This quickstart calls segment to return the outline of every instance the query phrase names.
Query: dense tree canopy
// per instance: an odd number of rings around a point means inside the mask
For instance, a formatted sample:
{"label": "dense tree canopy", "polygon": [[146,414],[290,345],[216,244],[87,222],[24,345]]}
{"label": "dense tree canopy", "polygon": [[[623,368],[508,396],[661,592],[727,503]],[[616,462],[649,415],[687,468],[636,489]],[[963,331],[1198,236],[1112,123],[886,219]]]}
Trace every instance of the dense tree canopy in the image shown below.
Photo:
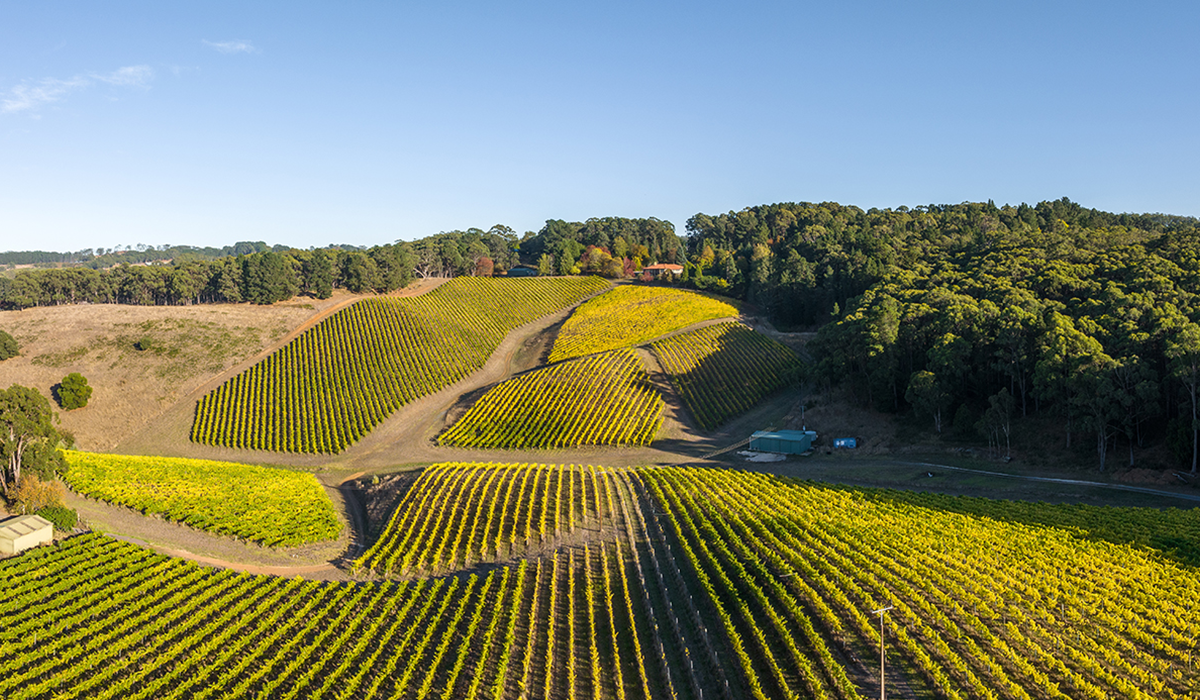
{"label": "dense tree canopy", "polygon": [[942,416],[993,413],[980,428],[997,440],[1004,431],[1000,406],[1011,400],[1019,415],[1040,411],[1060,415],[1067,447],[1075,436],[1092,438],[1101,468],[1117,439],[1132,446],[1165,438],[1164,419],[1184,425],[1186,464],[1195,463],[1197,422],[1193,412],[1200,372],[1200,332],[1190,331],[1200,319],[1200,236],[1196,219],[1155,215],[1110,214],[1086,209],[1065,199],[1033,205],[998,207],[991,203],[865,211],[837,204],[777,204],[714,216],[699,214],[688,221],[689,282],[699,287],[723,287],[760,305],[780,324],[823,326],[811,348],[817,361],[815,377],[829,383],[847,380],[863,400],[887,411],[913,407],[941,422]]}
{"label": "dense tree canopy", "polygon": [[328,249],[308,251],[294,250],[256,252],[209,261],[195,260],[166,265],[119,265],[102,271],[81,266],[20,271],[12,278],[0,278],[0,309],[75,303],[120,303],[142,305],[166,305],[223,302],[247,302],[266,304],[287,299],[302,292],[326,299],[337,286],[356,292],[385,292],[404,287],[412,280],[415,257],[409,243],[359,250]]}
{"label": "dense tree canopy", "polygon": [[684,254],[682,243],[670,222],[654,218],[634,219],[616,217],[591,218],[584,222],[568,222],[561,220],[548,220],[543,228],[535,234],[527,234],[520,247],[521,255],[531,262],[540,263],[541,255],[549,256],[554,271],[560,274],[571,274],[583,255],[591,248],[602,250],[613,259],[620,260],[629,259],[632,264],[642,265],[660,262],[667,263],[681,262]]}
{"label": "dense tree canopy", "polygon": [[460,231],[444,232],[415,241],[412,245],[415,258],[414,269],[418,277],[429,277],[475,275],[483,272],[480,264],[484,259],[491,260],[493,273],[498,274],[519,263],[520,244],[512,229],[503,225],[497,225],[486,231],[476,228]]}

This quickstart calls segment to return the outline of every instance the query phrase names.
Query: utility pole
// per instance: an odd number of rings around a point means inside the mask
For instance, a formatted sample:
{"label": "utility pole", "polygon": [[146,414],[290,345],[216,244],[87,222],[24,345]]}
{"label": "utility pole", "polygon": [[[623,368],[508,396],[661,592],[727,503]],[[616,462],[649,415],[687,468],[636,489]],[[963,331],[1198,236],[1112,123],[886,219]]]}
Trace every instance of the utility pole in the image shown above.
{"label": "utility pole", "polygon": [[880,700],[886,700],[885,667],[884,621],[884,616],[886,612],[892,610],[895,606],[889,606],[872,611],[872,614],[879,614],[880,622],[880,648],[881,652],[880,661],[880,681],[881,685],[880,690]]}

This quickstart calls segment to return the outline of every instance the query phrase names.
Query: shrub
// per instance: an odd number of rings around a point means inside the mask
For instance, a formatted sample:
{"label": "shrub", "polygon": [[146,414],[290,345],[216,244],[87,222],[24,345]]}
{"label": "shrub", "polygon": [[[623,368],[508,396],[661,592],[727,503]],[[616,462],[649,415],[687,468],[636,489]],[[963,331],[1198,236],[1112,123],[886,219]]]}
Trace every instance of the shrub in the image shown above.
{"label": "shrub", "polygon": [[63,531],[69,531],[74,529],[78,521],[78,517],[75,510],[64,506],[46,506],[37,510],[35,514],[40,516],[51,522],[55,526],[56,530]]}
{"label": "shrub", "polygon": [[87,379],[77,372],[68,374],[62,381],[58,392],[60,405],[68,411],[86,406],[93,390],[88,384]]}
{"label": "shrub", "polygon": [[8,359],[17,355],[19,350],[17,342],[13,336],[5,331],[0,330],[0,361]]}
{"label": "shrub", "polygon": [[143,337],[134,342],[134,348],[139,351],[145,351],[151,349],[153,346],[153,341],[148,337]]}
{"label": "shrub", "polygon": [[65,506],[65,491],[63,485],[56,481],[43,481],[33,474],[24,475],[14,493],[14,500],[17,512],[23,514],[34,513],[48,506]]}

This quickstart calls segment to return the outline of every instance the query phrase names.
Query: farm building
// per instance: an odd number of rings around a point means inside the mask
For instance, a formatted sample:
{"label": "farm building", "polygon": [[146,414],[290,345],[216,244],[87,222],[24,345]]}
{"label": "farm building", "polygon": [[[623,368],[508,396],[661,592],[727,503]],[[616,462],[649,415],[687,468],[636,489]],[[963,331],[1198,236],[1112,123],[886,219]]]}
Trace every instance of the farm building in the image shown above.
{"label": "farm building", "polygon": [[662,278],[668,276],[678,276],[682,274],[683,266],[676,264],[656,264],[643,267],[643,272],[648,272],[657,278]]}
{"label": "farm building", "polygon": [[539,275],[537,268],[525,265],[518,265],[509,269],[506,273],[506,277],[534,277]]}
{"label": "farm building", "polygon": [[37,515],[26,515],[8,519],[0,523],[0,555],[12,555],[39,545],[53,541],[53,526],[51,522]]}
{"label": "farm building", "polygon": [[810,450],[817,435],[814,431],[783,430],[779,431],[757,431],[751,435],[749,449],[754,451],[790,454],[801,454]]}

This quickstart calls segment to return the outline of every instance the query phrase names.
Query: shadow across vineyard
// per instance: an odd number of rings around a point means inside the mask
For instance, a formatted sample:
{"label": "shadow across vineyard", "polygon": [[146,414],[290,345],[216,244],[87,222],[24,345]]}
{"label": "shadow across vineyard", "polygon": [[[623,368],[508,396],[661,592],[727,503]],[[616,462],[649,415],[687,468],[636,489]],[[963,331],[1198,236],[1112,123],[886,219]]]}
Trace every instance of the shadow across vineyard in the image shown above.
{"label": "shadow across vineyard", "polygon": [[706,431],[713,431],[734,417],[751,409],[763,399],[781,389],[796,382],[802,367],[800,359],[791,349],[739,323],[729,322],[702,328],[663,339],[650,346],[698,425]]}
{"label": "shadow across vineyard", "polygon": [[621,700],[815,697],[854,700],[878,695],[879,620],[870,611],[892,605],[882,625],[888,652],[888,696],[1011,699],[1085,697],[1192,698],[1200,676],[1192,662],[1200,618],[1193,604],[1200,591],[1197,573],[1138,546],[1089,540],[1065,525],[1142,516],[1136,509],[1073,509],[821,485],[748,471],[673,467],[628,469],[573,465],[446,462],[396,480],[391,493],[400,498],[383,536],[356,562],[360,580],[329,582],[240,573],[204,567],[91,533],[0,561],[0,601],[17,616],[0,630],[0,696],[8,698],[426,698],[616,698]]}
{"label": "shadow across vineyard", "polygon": [[1193,567],[1200,566],[1200,509],[1129,507],[1116,508],[1083,504],[1062,504],[990,499],[978,497],[886,489],[866,489],[820,484],[824,487],[853,491],[866,500],[883,503],[903,503],[942,512],[949,512],[1032,526],[1046,526],[1068,530],[1082,539],[1149,548],[1180,564]]}
{"label": "shadow across vineyard", "polygon": [[[1199,623],[1189,597],[1200,581],[1193,572],[1140,547],[1082,538],[1061,527],[1017,522],[929,507],[928,494],[903,494],[901,499],[879,490],[830,486],[748,472],[674,467],[635,471],[630,477],[645,484],[672,545],[681,550],[681,564],[695,573],[694,593],[721,612],[718,617],[737,653],[728,663],[740,668],[755,697],[855,695],[869,688],[852,661],[880,648],[879,622],[869,611],[892,606],[884,622],[891,670],[899,666],[918,696],[1015,698],[1044,697],[1193,697],[1197,676],[1190,659]],[[1043,510],[1042,521],[1066,520],[1061,509],[1043,504],[1014,504]],[[1092,509],[1096,515],[1118,523],[1128,509]],[[995,512],[1003,512],[1011,503],[995,501]],[[898,684],[889,677],[890,696]]]}

